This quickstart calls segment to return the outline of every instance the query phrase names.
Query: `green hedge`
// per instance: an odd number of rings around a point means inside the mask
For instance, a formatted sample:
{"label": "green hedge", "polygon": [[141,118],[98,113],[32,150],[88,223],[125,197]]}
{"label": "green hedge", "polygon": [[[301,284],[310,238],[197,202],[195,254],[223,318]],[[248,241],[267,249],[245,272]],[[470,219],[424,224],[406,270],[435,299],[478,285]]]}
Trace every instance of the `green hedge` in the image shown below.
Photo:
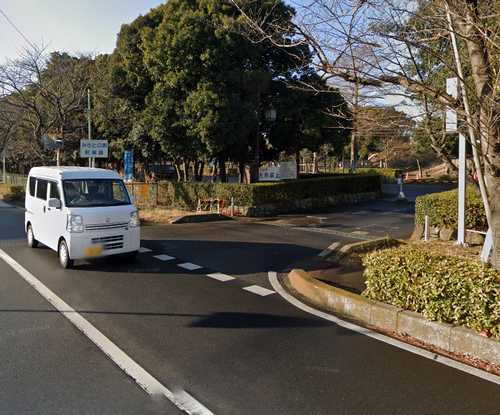
{"label": "green hedge", "polygon": [[[423,225],[425,221],[425,215],[429,216],[429,226],[445,227],[453,229],[457,229],[458,203],[458,190],[449,191],[420,196],[416,198],[415,213],[415,223]],[[480,196],[474,189],[468,188],[466,194],[466,198],[465,225],[467,229],[483,230],[486,231],[488,227],[483,204]]]}
{"label": "green hedge", "polygon": [[0,184],[0,197],[1,199],[10,200],[24,200],[25,193],[25,189],[24,186],[5,184]]}
{"label": "green hedge", "polygon": [[500,272],[478,261],[456,257],[447,256],[410,246],[406,246],[373,252],[363,258],[367,289],[362,293],[366,297],[406,309],[422,313],[427,319],[455,324],[464,325],[479,332],[487,331],[500,340]]}
{"label": "green hedge", "polygon": [[294,180],[279,182],[271,182],[252,184],[210,183],[190,182],[186,183],[172,182],[162,182],[158,184],[157,201],[158,205],[192,209],[196,207],[199,199],[220,198],[229,203],[233,196],[236,205],[243,206],[256,206],[268,204],[287,204],[290,200],[319,199],[336,194],[349,194],[381,191],[380,177],[376,175],[341,175],[339,176],[301,180]]}
{"label": "green hedge", "polygon": [[[383,183],[392,183],[396,182],[397,177],[403,174],[403,172],[401,169],[389,168],[373,168],[367,167],[365,168],[357,168],[356,171],[357,174],[368,175],[377,175],[381,176]],[[336,169],[333,174],[349,174],[347,169]]]}

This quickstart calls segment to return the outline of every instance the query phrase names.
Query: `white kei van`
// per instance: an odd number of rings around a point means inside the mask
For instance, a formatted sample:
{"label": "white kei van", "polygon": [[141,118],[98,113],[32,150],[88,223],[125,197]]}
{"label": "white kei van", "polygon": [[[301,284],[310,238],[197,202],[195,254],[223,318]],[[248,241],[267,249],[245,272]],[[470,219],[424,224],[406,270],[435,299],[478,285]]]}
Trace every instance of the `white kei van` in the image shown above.
{"label": "white kei van", "polygon": [[31,169],[27,183],[25,205],[25,228],[29,246],[35,248],[40,242],[57,252],[61,266],[67,268],[73,266],[73,260],[121,254],[134,258],[140,247],[140,225],[137,209],[132,203],[126,188],[120,176],[115,171],[93,168],[71,167],[36,167]]}

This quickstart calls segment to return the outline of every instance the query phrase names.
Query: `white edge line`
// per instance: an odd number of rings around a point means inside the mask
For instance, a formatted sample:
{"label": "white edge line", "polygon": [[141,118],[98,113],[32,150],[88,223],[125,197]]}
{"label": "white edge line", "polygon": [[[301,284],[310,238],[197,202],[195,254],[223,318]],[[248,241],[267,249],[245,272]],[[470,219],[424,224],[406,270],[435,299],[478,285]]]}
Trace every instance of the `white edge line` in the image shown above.
{"label": "white edge line", "polygon": [[[167,388],[138,364],[94,326],[71,307],[22,266],[2,250],[0,248],[0,257],[58,311],[89,339],[107,356],[145,391],[152,396],[164,396],[180,409],[191,415],[214,415],[209,410],[189,412],[186,406],[181,394],[179,399],[179,392],[174,393]],[[200,408],[206,408],[200,404]]]}
{"label": "white edge line", "polygon": [[182,406],[181,409],[182,409],[189,414],[194,415],[213,415],[213,412],[212,412],[197,400],[185,390],[181,390],[174,393],[176,398]]}
{"label": "white edge line", "polygon": [[345,328],[367,336],[391,345],[434,361],[456,369],[466,373],[500,385],[500,377],[493,374],[471,366],[462,363],[449,358],[412,345],[352,323],[343,320],[337,317],[321,311],[307,305],[298,300],[286,291],[281,285],[277,277],[277,272],[269,271],[268,276],[269,280],[275,291],[287,301],[296,307],[308,313],[335,323]]}

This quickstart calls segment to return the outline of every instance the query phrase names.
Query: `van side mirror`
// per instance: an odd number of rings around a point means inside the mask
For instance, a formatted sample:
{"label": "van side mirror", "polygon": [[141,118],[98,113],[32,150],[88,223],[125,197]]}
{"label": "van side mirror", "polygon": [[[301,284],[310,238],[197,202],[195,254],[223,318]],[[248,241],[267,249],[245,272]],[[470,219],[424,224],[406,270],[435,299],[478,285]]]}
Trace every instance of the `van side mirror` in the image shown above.
{"label": "van side mirror", "polygon": [[55,198],[52,198],[48,200],[48,207],[50,208],[61,209],[62,205],[60,200]]}

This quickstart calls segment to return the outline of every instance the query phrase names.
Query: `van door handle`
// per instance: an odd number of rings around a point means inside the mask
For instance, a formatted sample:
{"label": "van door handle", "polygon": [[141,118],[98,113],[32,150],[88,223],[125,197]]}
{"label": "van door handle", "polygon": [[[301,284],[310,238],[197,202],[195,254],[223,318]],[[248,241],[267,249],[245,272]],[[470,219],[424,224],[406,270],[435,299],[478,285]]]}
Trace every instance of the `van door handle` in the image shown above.
{"label": "van door handle", "polygon": [[43,206],[43,211],[45,214],[46,210],[46,206]]}

